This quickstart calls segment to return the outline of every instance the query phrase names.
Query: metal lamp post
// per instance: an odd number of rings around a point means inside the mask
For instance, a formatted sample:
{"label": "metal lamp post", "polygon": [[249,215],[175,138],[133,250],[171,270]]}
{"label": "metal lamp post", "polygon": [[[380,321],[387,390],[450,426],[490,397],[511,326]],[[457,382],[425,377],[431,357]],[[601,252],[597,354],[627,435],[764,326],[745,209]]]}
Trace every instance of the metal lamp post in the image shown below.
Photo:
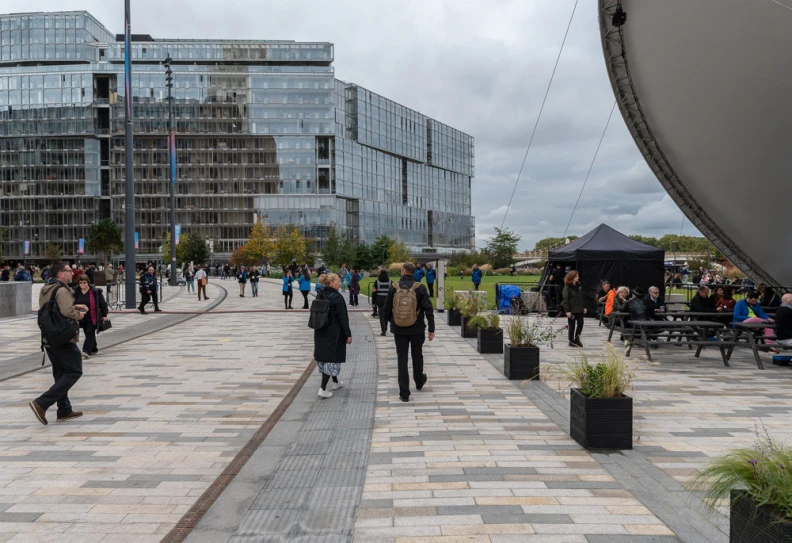
{"label": "metal lamp post", "polygon": [[178,286],[176,259],[176,233],[175,200],[176,164],[176,155],[175,134],[173,125],[172,94],[173,80],[171,67],[172,57],[168,54],[164,62],[166,70],[166,86],[168,90],[168,144],[170,184],[170,251],[171,255],[170,270],[170,279],[169,284],[172,286]]}
{"label": "metal lamp post", "polygon": [[133,153],[133,137],[131,59],[131,45],[130,0],[125,0],[125,98],[126,114],[125,137],[125,157],[126,161],[125,190],[125,286],[126,309],[132,309],[136,308],[136,299],[135,236],[135,211],[134,188]]}

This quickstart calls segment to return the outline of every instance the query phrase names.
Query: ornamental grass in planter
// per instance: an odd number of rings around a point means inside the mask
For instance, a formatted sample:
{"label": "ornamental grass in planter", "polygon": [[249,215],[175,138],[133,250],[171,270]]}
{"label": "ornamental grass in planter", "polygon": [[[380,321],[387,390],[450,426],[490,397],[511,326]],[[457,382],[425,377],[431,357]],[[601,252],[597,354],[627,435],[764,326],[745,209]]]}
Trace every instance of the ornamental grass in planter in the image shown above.
{"label": "ornamental grass in planter", "polygon": [[572,383],[570,402],[570,436],[586,449],[632,449],[633,410],[631,398],[624,393],[632,383],[635,373],[625,361],[622,355],[609,345],[600,355],[598,363],[592,364],[587,353],[583,353],[577,357],[576,361],[557,370],[561,378]]}
{"label": "ornamental grass in planter", "polygon": [[728,497],[730,508],[730,541],[734,543],[761,542],[765,543],[792,542],[792,461],[792,448],[774,443],[764,428],[761,436],[757,430],[757,438],[753,446],[732,450],[724,456],[711,461],[687,486],[692,489],[705,489],[704,501],[714,509]]}
{"label": "ornamental grass in planter", "polygon": [[450,326],[460,326],[462,316],[459,308],[463,298],[454,290],[448,290],[444,300],[444,308],[447,312],[447,324]]}
{"label": "ornamental grass in planter", "polygon": [[477,349],[479,353],[486,354],[498,354],[503,353],[503,331],[500,327],[500,317],[496,311],[485,315],[477,315],[471,318],[468,322],[468,327],[477,327]]}
{"label": "ornamental grass in planter", "polygon": [[476,338],[478,326],[475,323],[471,326],[470,321],[485,309],[485,304],[481,297],[470,291],[467,296],[462,297],[459,307],[461,314],[461,336],[467,338]]}
{"label": "ornamental grass in planter", "polygon": [[508,378],[514,380],[522,380],[540,378],[540,343],[547,343],[553,349],[553,343],[558,331],[554,330],[546,317],[540,315],[534,318],[521,315],[512,316],[505,327],[509,340],[504,349],[504,375]]}

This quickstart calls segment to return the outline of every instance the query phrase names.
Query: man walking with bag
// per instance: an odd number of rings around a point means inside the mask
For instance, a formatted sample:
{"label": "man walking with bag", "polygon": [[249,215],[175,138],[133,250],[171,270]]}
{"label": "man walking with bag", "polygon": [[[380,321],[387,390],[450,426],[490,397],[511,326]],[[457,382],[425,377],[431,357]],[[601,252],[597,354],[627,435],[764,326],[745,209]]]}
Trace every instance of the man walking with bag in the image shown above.
{"label": "man walking with bag", "polygon": [[[41,290],[39,300],[39,325],[42,331],[42,345],[50,359],[55,382],[49,390],[29,404],[36,417],[43,425],[47,426],[46,412],[53,404],[57,404],[57,421],[61,422],[82,416],[82,412],[73,410],[67,393],[82,376],[82,356],[77,344],[79,337],[79,321],[88,310],[86,305],[75,305],[73,293],[67,285],[72,282],[72,269],[68,263],[60,262],[53,265],[51,271],[51,278]],[[63,339],[63,332],[68,336],[74,335],[69,339]],[[48,303],[53,300],[54,307]]]}
{"label": "man walking with bag", "polygon": [[198,285],[198,300],[201,301],[201,296],[203,292],[203,300],[209,300],[206,294],[207,274],[203,265],[201,265],[195,275],[196,280]]}
{"label": "man walking with bag", "polygon": [[402,268],[402,276],[399,282],[394,282],[388,293],[383,309],[386,319],[391,322],[391,330],[394,336],[398,362],[398,378],[401,401],[408,402],[410,397],[409,374],[407,362],[409,352],[412,358],[413,376],[417,390],[421,390],[428,380],[427,376],[423,371],[423,356],[422,349],[425,339],[426,326],[424,319],[428,320],[429,334],[429,341],[433,341],[435,334],[435,327],[432,302],[425,287],[415,280],[415,265],[407,261]]}

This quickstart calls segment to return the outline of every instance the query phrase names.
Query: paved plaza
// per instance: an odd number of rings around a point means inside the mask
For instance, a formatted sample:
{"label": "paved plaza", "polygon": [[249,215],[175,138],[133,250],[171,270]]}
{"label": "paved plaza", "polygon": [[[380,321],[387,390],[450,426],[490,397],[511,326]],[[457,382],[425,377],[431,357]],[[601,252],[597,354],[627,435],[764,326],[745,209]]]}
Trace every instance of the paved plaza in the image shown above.
{"label": "paved plaza", "polygon": [[[610,454],[585,451],[568,436],[568,385],[553,380],[521,382],[502,377],[503,355],[481,355],[438,315],[436,339],[425,344],[427,385],[406,404],[399,401],[393,336],[382,337],[366,303],[350,314],[354,340],[340,378],[346,383],[330,400],[316,398],[319,377],[312,363],[312,335],[304,310],[284,311],[279,281],[261,281],[260,298],[239,297],[236,282],[215,280],[208,285],[209,302],[200,302],[181,287],[166,287],[161,313],[144,316],[129,312],[112,313],[114,330],[99,336],[100,354],[84,362],[84,375],[69,395],[83,418],[42,427],[26,404],[52,383],[48,365],[43,370],[34,316],[0,320],[0,406],[5,416],[0,424],[0,542],[135,542],[184,541],[199,542],[340,541],[379,542],[605,542],[728,541],[728,518],[705,510],[696,495],[683,488],[693,472],[710,457],[753,441],[756,423],[762,423],[776,440],[792,442],[791,368],[772,365],[766,355],[765,371],[758,370],[749,350],[736,351],[727,369],[714,349],[705,350],[697,361],[688,350],[661,350],[650,363],[636,350],[630,360],[636,369],[634,450]],[[554,349],[542,348],[542,364],[548,367],[568,361],[580,352],[559,341]],[[590,355],[601,350],[608,332],[587,319],[582,339]]]}

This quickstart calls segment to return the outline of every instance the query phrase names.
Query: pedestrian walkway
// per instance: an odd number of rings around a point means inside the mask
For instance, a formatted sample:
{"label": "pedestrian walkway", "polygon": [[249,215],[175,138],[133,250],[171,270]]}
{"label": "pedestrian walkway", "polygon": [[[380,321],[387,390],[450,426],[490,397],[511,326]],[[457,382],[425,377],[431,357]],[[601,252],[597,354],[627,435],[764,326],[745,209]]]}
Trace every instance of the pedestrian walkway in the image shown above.
{"label": "pedestrian walkway", "polygon": [[[707,513],[683,485],[705,459],[754,440],[754,424],[760,420],[778,441],[791,442],[790,369],[769,365],[758,371],[749,352],[736,351],[731,368],[724,368],[716,351],[704,351],[698,361],[686,350],[661,352],[653,364],[635,355],[635,450],[608,454],[585,451],[568,436],[568,383],[507,381],[502,374],[503,355],[481,355],[438,315],[436,341],[425,343],[427,385],[406,403],[399,401],[393,336],[379,337],[379,323],[367,310],[350,312],[354,340],[341,376],[346,385],[328,400],[316,398],[320,378],[312,362],[312,335],[305,310],[283,310],[279,280],[262,280],[259,298],[240,298],[234,282],[210,281],[212,305],[229,289],[229,296],[214,308],[183,292],[167,304],[171,308],[183,307],[186,314],[155,316],[193,319],[116,344],[85,363],[85,375],[73,389],[72,402],[87,415],[66,423],[37,424],[26,404],[52,382],[47,370],[3,380],[0,408],[7,416],[0,424],[0,541],[172,541],[244,543],[254,541],[491,542],[534,541],[587,543],[727,541],[728,519]],[[581,352],[558,340],[554,349],[541,349],[544,368],[572,360]],[[589,354],[600,350],[608,331],[587,321],[582,338]],[[0,341],[14,342],[2,327]]]}

